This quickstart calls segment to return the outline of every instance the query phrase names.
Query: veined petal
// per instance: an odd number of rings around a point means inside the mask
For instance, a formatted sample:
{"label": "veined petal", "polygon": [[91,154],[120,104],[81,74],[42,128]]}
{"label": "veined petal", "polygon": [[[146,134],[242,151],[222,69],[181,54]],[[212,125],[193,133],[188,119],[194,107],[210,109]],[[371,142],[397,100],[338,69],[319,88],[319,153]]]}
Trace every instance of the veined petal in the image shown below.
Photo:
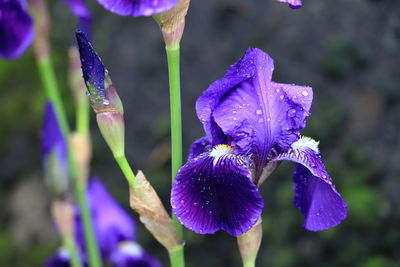
{"label": "veined petal", "polygon": [[149,16],[167,11],[177,4],[179,0],[97,0],[105,9],[116,14],[124,16]]}
{"label": "veined petal", "polygon": [[256,177],[260,175],[272,150],[285,151],[299,138],[299,131],[305,127],[305,119],[308,117],[312,100],[312,89],[308,87],[276,83],[271,81],[272,73],[274,68],[272,59],[260,49],[248,49],[245,55],[228,73],[248,73],[247,77],[234,86],[220,90],[214,100],[217,104],[210,107],[211,116],[226,135],[239,154],[253,155],[256,166]]}
{"label": "veined petal", "polygon": [[293,9],[297,9],[301,8],[302,4],[302,1],[300,0],[276,0],[280,2],[288,3],[289,7],[291,7]]}
{"label": "veined petal", "polygon": [[161,267],[160,262],[152,256],[145,252],[137,243],[133,242],[122,242],[118,247],[110,256],[110,261],[112,264],[112,266],[119,267],[157,267]]}
{"label": "veined petal", "polygon": [[211,148],[211,144],[208,139],[207,137],[203,137],[199,139],[198,139],[192,143],[192,144],[189,151],[188,160],[189,161],[200,155],[208,150],[208,148]]}
{"label": "veined petal", "polygon": [[291,145],[293,146],[287,152],[280,154],[270,161],[272,162],[284,160],[289,160],[298,163],[294,174],[295,192],[294,200],[296,208],[298,208],[305,218],[304,226],[307,230],[316,231],[324,230],[339,224],[347,217],[347,208],[345,203],[341,196],[336,190],[327,172],[321,159],[320,153],[318,149],[318,143],[312,139],[304,137]]}
{"label": "veined petal", "polygon": [[251,182],[251,174],[248,168],[247,159],[233,154],[233,149],[225,145],[220,145],[213,148],[212,152],[202,154],[185,164],[178,173],[172,189],[171,198],[172,208],[178,219],[183,225],[197,233],[204,234],[210,234],[220,230],[224,230],[233,236],[239,235],[249,230],[257,221],[261,214],[263,206],[263,200],[259,193],[257,187]]}
{"label": "veined petal", "polygon": [[23,53],[31,43],[33,39],[33,22],[31,17],[27,11],[25,6],[23,2],[18,0],[0,0],[0,57],[4,57],[8,59],[14,59],[22,55]]}

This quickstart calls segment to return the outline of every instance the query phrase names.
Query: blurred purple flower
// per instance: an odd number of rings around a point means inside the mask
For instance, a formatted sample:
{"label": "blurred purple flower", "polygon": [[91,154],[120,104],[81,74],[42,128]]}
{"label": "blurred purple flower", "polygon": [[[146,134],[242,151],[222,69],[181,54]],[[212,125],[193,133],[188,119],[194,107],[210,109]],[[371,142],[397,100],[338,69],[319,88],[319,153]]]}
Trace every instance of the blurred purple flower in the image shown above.
{"label": "blurred purple flower", "polygon": [[[118,205],[102,184],[98,178],[90,178],[87,191],[87,198],[92,217],[96,236],[103,260],[113,264],[113,266],[122,267],[124,266],[129,267],[138,265],[129,265],[130,262],[139,262],[148,265],[139,265],[141,266],[158,267],[158,261],[142,250],[139,245],[134,243],[135,237],[135,226],[133,221],[125,210]],[[84,263],[86,260],[86,253],[83,228],[80,217],[79,210],[76,208],[75,225],[75,239],[80,249],[81,257]],[[51,267],[69,265],[69,256],[67,251],[61,249],[48,260],[46,266]],[[138,253],[131,253],[128,244],[132,244],[138,247]]]}
{"label": "blurred purple flower", "polygon": [[256,187],[275,169],[278,161],[287,160],[298,163],[294,174],[295,192],[295,205],[305,217],[304,228],[314,231],[322,230],[338,225],[347,215],[346,204],[334,187],[321,159],[317,142],[309,138],[300,138],[300,131],[306,126],[306,119],[310,114],[313,93],[310,87],[277,83],[272,81],[273,60],[260,49],[248,49],[244,57],[229,69],[224,78],[215,81],[198,99],[196,105],[197,114],[205,129],[206,136],[194,142],[191,148],[188,162],[179,171],[172,189],[171,202],[173,210],[181,223],[197,233],[213,233],[219,230],[224,230],[235,237],[251,229],[261,214],[263,207],[263,200]]}
{"label": "blurred purple flower", "polygon": [[8,59],[15,59],[23,54],[24,52],[31,43],[33,39],[33,21],[27,10],[26,3],[22,0],[0,0],[0,57],[4,57]]}
{"label": "blurred purple flower", "polygon": [[167,11],[177,4],[179,0],[96,0],[106,9],[113,13],[124,16],[131,16],[135,17],[140,16],[149,16]]}
{"label": "blurred purple flower", "polygon": [[64,2],[68,5],[75,16],[79,18],[80,29],[87,35],[90,40],[91,38],[91,16],[90,12],[86,6],[85,1],[86,0],[64,0]]}
{"label": "blurred purple flower", "polygon": [[61,196],[67,192],[69,184],[69,176],[67,144],[61,131],[53,106],[50,102],[47,102],[45,106],[42,133],[42,154],[45,176],[45,181],[51,192],[55,197]]}
{"label": "blurred purple flower", "polygon": [[302,0],[276,0],[280,2],[288,3],[289,6],[293,9],[297,9],[301,8],[302,4]]}

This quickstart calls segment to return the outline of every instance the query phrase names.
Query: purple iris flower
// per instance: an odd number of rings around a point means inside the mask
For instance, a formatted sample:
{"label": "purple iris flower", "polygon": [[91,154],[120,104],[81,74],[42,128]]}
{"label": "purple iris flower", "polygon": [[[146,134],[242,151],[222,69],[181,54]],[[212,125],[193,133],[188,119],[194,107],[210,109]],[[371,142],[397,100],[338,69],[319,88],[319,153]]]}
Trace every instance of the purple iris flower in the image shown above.
{"label": "purple iris flower", "polygon": [[33,21],[27,10],[26,3],[22,0],[0,0],[0,57],[4,57],[8,59],[14,59],[22,55],[32,42],[33,38]]}
{"label": "purple iris flower", "polygon": [[338,225],[347,215],[346,204],[336,190],[322,162],[317,142],[309,138],[301,138],[300,131],[306,126],[306,119],[310,114],[313,93],[310,87],[276,83],[271,80],[274,67],[272,58],[259,49],[248,49],[244,57],[231,67],[223,78],[216,81],[198,98],[196,105],[197,114],[206,132],[206,136],[196,141],[192,145],[187,163],[179,170],[171,194],[171,202],[173,210],[180,222],[188,228],[198,233],[213,233],[219,230],[224,230],[234,237],[248,231],[255,224],[263,209],[263,200],[256,187],[274,170],[280,160],[296,161],[297,165],[294,175],[295,205],[305,217],[304,228],[313,231],[323,230]]}
{"label": "purple iris flower", "polygon": [[301,8],[302,4],[302,0],[278,0],[276,1],[288,3],[289,6],[293,9],[297,9]]}
{"label": "purple iris flower", "polygon": [[124,16],[131,16],[135,17],[140,16],[149,16],[167,11],[177,4],[180,0],[97,0],[105,9],[116,14]]}
{"label": "purple iris flower", "polygon": [[47,102],[44,112],[42,135],[42,154],[45,176],[45,181],[51,192],[56,197],[61,197],[67,192],[69,185],[69,174],[67,144],[61,131],[55,112],[53,105],[49,102]]}
{"label": "purple iris flower", "polygon": [[[118,267],[143,266],[156,267],[160,266],[157,260],[150,255],[146,253],[134,242],[135,238],[135,224],[126,211],[118,205],[102,184],[99,179],[91,178],[88,185],[87,196],[96,235],[102,257],[104,261]],[[75,224],[75,239],[80,249],[81,258],[84,263],[86,262],[84,237],[83,228],[78,209],[76,209]],[[62,248],[49,259],[45,265],[49,267],[70,266],[69,256],[67,251]],[[131,262],[136,263],[141,263],[144,265],[132,265]],[[136,247],[136,250],[131,249],[132,246]]]}

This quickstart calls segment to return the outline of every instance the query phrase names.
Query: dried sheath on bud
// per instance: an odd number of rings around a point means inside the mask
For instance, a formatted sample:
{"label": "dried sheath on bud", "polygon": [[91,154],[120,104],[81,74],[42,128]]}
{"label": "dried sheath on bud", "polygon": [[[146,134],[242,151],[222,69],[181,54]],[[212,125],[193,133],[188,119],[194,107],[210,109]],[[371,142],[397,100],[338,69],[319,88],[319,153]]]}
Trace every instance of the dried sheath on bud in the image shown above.
{"label": "dried sheath on bud", "polygon": [[88,95],[92,107],[96,114],[97,122],[103,137],[107,143],[115,157],[119,157],[124,156],[124,127],[123,108],[122,103],[101,60],[98,56],[82,31],[77,31],[76,36],[79,48],[83,74],[87,89],[87,97]]}
{"label": "dried sheath on bud", "polygon": [[139,214],[141,221],[157,240],[168,250],[172,250],[181,244],[181,242],[177,236],[170,217],[166,211],[160,199],[154,189],[140,170],[136,177],[135,188],[130,190],[130,207]]}

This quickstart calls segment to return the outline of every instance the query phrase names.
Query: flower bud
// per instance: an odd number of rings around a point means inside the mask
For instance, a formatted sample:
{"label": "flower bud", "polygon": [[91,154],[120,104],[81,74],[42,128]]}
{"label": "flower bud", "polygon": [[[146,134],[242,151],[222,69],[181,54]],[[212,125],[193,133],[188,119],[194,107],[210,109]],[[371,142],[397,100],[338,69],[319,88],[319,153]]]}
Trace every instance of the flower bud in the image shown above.
{"label": "flower bud", "polygon": [[74,208],[72,204],[69,200],[57,200],[52,203],[51,211],[53,219],[56,225],[58,230],[62,236],[69,236],[73,234],[74,232]]}
{"label": "flower bud", "polygon": [[156,239],[158,241],[168,250],[172,250],[181,245],[181,242],[177,236],[170,217],[166,211],[160,199],[154,189],[140,170],[136,177],[134,189],[130,188],[130,207],[139,214],[140,220]]}
{"label": "flower bud", "polygon": [[247,232],[241,235],[237,236],[237,241],[240,252],[244,265],[246,265],[246,263],[254,263],[256,259],[261,243],[262,239],[262,221],[260,217],[259,219],[255,225]]}
{"label": "flower bud", "polygon": [[49,101],[45,108],[42,135],[42,153],[45,177],[45,181],[53,196],[54,197],[62,197],[69,189],[70,184],[68,163],[67,144],[61,132],[53,106]]}
{"label": "flower bud", "polygon": [[92,107],[95,112],[98,125],[102,135],[113,153],[114,157],[119,157],[124,156],[124,127],[123,108],[122,103],[101,60],[98,56],[82,31],[77,31],[76,36],[78,43],[82,67],[83,75],[87,89],[87,97],[88,95]]}
{"label": "flower bud", "polygon": [[179,0],[178,4],[177,4],[171,9],[165,12],[159,14],[153,15],[153,17],[159,25],[163,35],[165,43],[168,48],[174,48],[178,47],[183,34],[184,29],[185,25],[185,17],[189,8],[190,0]]}

